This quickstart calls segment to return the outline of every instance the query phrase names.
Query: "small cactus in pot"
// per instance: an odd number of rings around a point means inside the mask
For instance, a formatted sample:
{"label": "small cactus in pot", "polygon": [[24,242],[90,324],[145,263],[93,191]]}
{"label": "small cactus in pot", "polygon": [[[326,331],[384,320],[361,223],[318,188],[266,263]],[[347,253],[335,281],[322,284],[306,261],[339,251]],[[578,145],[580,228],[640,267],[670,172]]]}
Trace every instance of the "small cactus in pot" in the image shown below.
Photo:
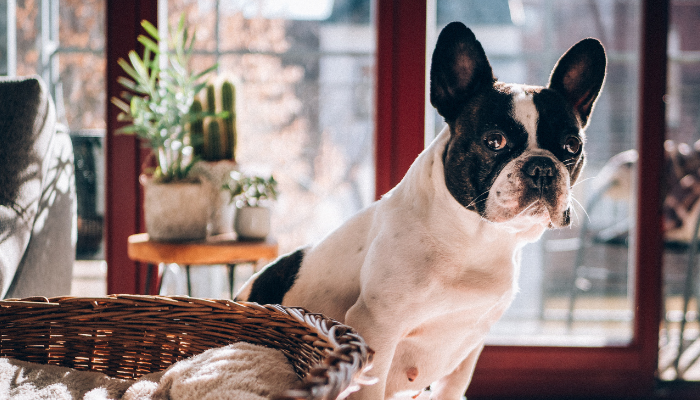
{"label": "small cactus in pot", "polygon": [[236,119],[236,93],[234,84],[228,80],[220,80],[218,84],[209,83],[193,103],[192,108],[193,113],[200,113],[206,117],[190,125],[190,141],[193,147],[193,153],[200,161],[193,168],[193,173],[200,175],[213,183],[211,196],[212,210],[211,223],[212,233],[226,233],[231,231],[234,212],[233,207],[229,205],[227,193],[221,191],[222,186],[228,181],[230,173],[236,169],[236,148],[237,142]]}
{"label": "small cactus in pot", "polygon": [[[214,116],[206,118],[201,122],[191,126],[191,140],[193,144],[195,155],[206,161],[212,161],[229,160],[235,162],[237,141],[235,85],[227,80],[222,82],[218,91],[220,95],[218,100],[216,87],[212,84],[207,85],[204,98],[207,113]],[[191,107],[194,112],[203,112],[203,99],[196,99]]]}

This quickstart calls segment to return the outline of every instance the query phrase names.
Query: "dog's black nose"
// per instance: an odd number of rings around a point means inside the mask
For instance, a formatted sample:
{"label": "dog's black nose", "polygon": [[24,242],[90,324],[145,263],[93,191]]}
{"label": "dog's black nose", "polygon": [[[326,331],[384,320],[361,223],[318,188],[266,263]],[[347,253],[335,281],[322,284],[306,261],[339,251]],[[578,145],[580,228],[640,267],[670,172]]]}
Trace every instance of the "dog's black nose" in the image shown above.
{"label": "dog's black nose", "polygon": [[532,185],[537,188],[544,189],[550,185],[556,172],[556,166],[551,158],[542,156],[535,156],[526,161],[522,169],[526,177],[530,179]]}

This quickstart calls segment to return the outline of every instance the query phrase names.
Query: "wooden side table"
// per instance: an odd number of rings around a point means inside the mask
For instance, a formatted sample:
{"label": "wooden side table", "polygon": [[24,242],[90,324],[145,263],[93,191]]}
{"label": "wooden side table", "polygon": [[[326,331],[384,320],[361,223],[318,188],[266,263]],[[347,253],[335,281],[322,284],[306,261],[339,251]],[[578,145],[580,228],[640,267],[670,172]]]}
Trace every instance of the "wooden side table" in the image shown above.
{"label": "wooden side table", "polygon": [[[160,242],[151,240],[146,232],[129,236],[128,241],[128,255],[131,260],[148,263],[146,278],[145,293],[148,294],[153,273],[160,263],[176,263],[186,267],[188,293],[191,297],[190,265],[207,265],[226,264],[228,269],[231,299],[233,297],[234,269],[236,264],[249,263],[256,263],[261,260],[272,260],[278,256],[278,244],[272,240],[260,241],[237,241],[234,234],[224,234],[213,236],[205,241],[196,241],[175,243],[171,242]],[[159,289],[163,277],[159,277]]]}

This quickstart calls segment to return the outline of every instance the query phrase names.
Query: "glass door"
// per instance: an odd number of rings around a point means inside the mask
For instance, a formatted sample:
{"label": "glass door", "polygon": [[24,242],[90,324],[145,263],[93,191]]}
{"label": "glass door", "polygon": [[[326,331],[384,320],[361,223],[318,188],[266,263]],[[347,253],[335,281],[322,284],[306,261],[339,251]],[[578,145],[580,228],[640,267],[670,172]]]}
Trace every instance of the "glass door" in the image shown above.
{"label": "glass door", "polygon": [[[486,343],[495,345],[550,346],[604,346],[629,344],[633,336],[633,313],[634,262],[630,256],[635,226],[636,182],[634,164],[636,160],[636,127],[640,33],[640,3],[635,1],[583,1],[495,0],[490,2],[437,0],[431,12],[435,13],[434,39],[442,27],[455,19],[464,22],[481,42],[498,79],[504,82],[546,85],[553,66],[569,47],[585,37],[596,37],[603,43],[608,59],[607,78],[586,131],[586,166],[574,189],[571,228],[547,231],[539,242],[528,245],[524,250],[519,283],[520,291],[508,311],[492,329]],[[444,127],[444,120],[432,109],[428,116],[430,128],[425,135],[435,135]],[[434,46],[428,45],[428,57]]]}
{"label": "glass door", "polygon": [[664,284],[665,306],[660,336],[659,375],[663,380],[679,380],[700,381],[700,347],[698,297],[698,284],[697,229],[700,213],[700,203],[697,198],[700,191],[700,173],[698,167],[700,160],[700,94],[700,43],[696,30],[700,22],[700,1],[670,1],[670,24],[668,42],[668,90],[664,98],[666,106],[666,140],[665,147],[666,163],[664,182],[667,189],[663,205],[663,218],[665,239],[664,264]]}

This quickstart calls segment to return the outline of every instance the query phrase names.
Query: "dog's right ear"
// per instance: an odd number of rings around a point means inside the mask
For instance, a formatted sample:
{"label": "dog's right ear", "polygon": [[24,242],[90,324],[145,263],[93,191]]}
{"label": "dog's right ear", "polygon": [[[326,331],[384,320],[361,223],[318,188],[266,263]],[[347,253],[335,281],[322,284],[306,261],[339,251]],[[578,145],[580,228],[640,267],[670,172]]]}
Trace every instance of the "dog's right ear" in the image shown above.
{"label": "dog's right ear", "polygon": [[452,22],[443,29],[438,38],[435,50],[433,54],[430,75],[430,95],[431,103],[444,118],[449,121],[455,119],[464,101],[475,92],[482,88],[492,86],[495,81],[490,64],[480,43],[475,37],[472,31],[460,22]]}

